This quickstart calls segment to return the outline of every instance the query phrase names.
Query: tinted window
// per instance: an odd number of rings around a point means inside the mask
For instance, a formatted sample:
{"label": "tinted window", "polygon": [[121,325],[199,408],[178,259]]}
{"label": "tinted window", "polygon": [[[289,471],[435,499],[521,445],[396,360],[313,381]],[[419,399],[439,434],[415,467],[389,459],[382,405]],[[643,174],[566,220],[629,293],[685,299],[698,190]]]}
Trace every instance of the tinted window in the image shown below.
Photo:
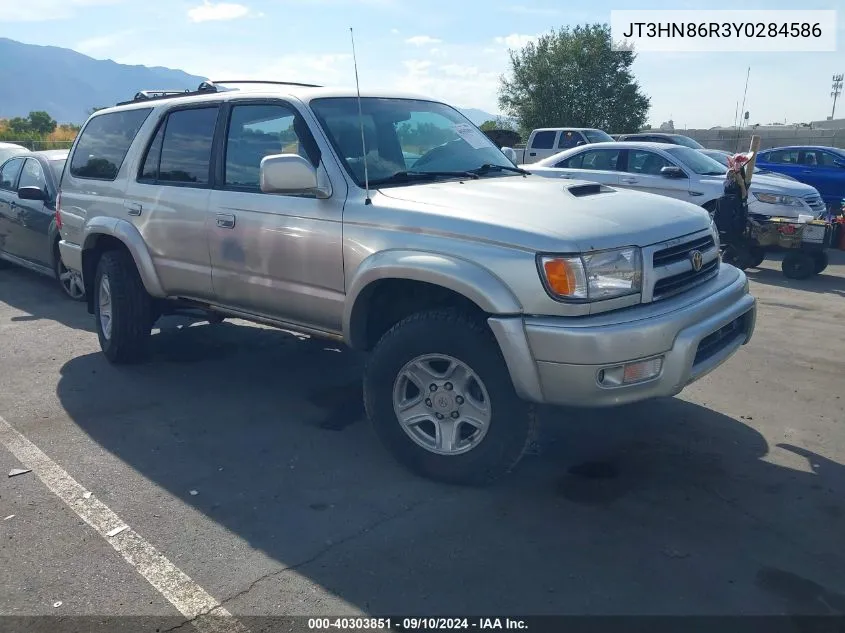
{"label": "tinted window", "polygon": [[260,162],[265,156],[277,154],[296,154],[308,159],[304,146],[295,129],[295,112],[288,107],[280,105],[245,105],[233,107],[227,137],[224,181],[227,186],[259,189]]}
{"label": "tinted window", "polygon": [[148,149],[139,174],[139,180],[145,180],[154,181],[158,179],[159,166],[161,155],[162,142],[165,130],[165,125],[163,121],[159,127],[153,140]]}
{"label": "tinted window", "polygon": [[[569,149],[577,146],[579,142],[583,142],[583,138],[579,132],[566,130],[561,132],[557,147],[560,149]],[[535,147],[538,147],[535,141]]]}
{"label": "tinted window", "polygon": [[26,159],[20,178],[18,188],[27,187],[36,187],[46,192],[46,179],[42,168],[39,162],[35,159]]}
{"label": "tinted window", "polygon": [[835,167],[836,165],[835,161],[837,158],[832,154],[824,151],[816,150],[808,150],[803,153],[802,164],[809,166],[830,167]]}
{"label": "tinted window", "polygon": [[660,175],[660,170],[666,166],[671,166],[670,162],[661,156],[653,152],[644,150],[629,150],[627,171],[633,173],[648,175]]}
{"label": "tinted window", "polygon": [[582,133],[587,138],[590,143],[605,142],[612,142],[614,139],[608,134],[601,130],[586,130]]}
{"label": "tinted window", "polygon": [[0,188],[7,190],[14,190],[15,182],[22,165],[23,161],[22,159],[14,159],[5,163],[0,170]]}
{"label": "tinted window", "polygon": [[557,133],[554,131],[542,131],[536,133],[530,147],[536,149],[553,149],[555,137]]}
{"label": "tinted window", "polygon": [[554,167],[561,168],[580,169],[583,163],[584,157],[585,152],[580,152],[555,164]]}
{"label": "tinted window", "polygon": [[71,175],[80,178],[114,180],[139,129],[152,110],[147,108],[122,111],[96,116],[91,119],[85,127],[74,150],[70,168]]}
{"label": "tinted window", "polygon": [[766,158],[767,162],[785,164],[797,164],[799,152],[798,150],[779,150],[767,154]]}
{"label": "tinted window", "polygon": [[703,149],[702,145],[693,139],[689,137],[681,135],[674,135],[670,137],[674,143],[695,149]]}
{"label": "tinted window", "polygon": [[209,180],[212,144],[218,111],[217,107],[176,111],[168,115],[162,145],[158,181],[186,184],[207,184]]}
{"label": "tinted window", "polygon": [[579,168],[590,170],[611,171],[616,170],[621,149],[605,149],[597,150],[589,150],[582,153],[583,160]]}

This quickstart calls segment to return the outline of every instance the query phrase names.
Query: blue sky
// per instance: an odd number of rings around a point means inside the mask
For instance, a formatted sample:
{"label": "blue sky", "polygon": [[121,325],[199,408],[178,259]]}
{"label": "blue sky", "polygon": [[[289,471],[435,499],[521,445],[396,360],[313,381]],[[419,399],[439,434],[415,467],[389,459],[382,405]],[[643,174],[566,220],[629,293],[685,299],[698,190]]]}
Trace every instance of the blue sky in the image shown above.
{"label": "blue sky", "polygon": [[[609,22],[611,9],[698,8],[692,0],[627,2],[623,1],[513,0],[509,2],[460,0],[171,0],[0,0],[0,35],[29,43],[68,47],[97,58],[112,59],[121,63],[166,66],[213,78],[265,78],[347,85],[354,81],[348,28],[354,26],[362,87],[393,88],[427,94],[459,106],[499,112],[496,99],[499,76],[508,69],[508,50],[556,27],[589,22]],[[752,67],[746,107],[753,123],[818,120],[829,116],[831,75],[845,71],[845,9],[838,14],[838,52],[828,53],[767,53],[763,54],[715,53],[640,53],[633,69],[652,102],[649,121],[656,124],[673,117],[676,127],[706,127],[732,124],[737,100],[741,99],[747,65]],[[710,1],[708,9],[792,9],[797,3],[779,0]],[[805,0],[800,9],[836,9],[839,3]],[[845,117],[844,98],[838,112]]]}

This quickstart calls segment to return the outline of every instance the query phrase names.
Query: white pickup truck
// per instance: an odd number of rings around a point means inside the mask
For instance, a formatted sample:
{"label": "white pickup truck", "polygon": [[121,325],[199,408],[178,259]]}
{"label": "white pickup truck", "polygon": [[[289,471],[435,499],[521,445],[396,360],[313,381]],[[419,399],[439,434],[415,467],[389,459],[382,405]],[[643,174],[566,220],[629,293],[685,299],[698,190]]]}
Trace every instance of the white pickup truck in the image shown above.
{"label": "white pickup truck", "polygon": [[587,144],[602,142],[613,142],[613,138],[602,130],[589,128],[540,128],[532,131],[525,147],[509,148],[502,148],[506,155],[518,164],[530,164],[554,155],[564,150]]}

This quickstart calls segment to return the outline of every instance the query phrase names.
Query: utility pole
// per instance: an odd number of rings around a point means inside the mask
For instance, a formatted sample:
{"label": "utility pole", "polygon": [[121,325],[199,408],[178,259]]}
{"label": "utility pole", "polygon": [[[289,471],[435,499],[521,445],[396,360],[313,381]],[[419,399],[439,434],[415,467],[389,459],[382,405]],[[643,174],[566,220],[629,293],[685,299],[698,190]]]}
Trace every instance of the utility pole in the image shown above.
{"label": "utility pole", "polygon": [[843,85],[843,74],[839,74],[833,75],[833,79],[831,96],[833,97],[833,106],[831,116],[831,120],[834,120],[836,102],[839,95],[841,94]]}

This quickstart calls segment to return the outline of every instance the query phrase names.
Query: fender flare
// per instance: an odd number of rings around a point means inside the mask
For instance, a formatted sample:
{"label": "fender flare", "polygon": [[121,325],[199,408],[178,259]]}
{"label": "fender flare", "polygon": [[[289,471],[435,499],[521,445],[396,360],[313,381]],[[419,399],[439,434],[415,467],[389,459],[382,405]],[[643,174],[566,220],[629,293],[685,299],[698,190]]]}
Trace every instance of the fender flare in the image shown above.
{"label": "fender flare", "polygon": [[153,297],[165,297],[166,295],[160,281],[151,256],[142,235],[134,225],[123,219],[99,216],[86,221],[85,233],[83,241],[83,253],[92,248],[101,235],[106,235],[118,239],[128,250],[134,261],[146,291]]}
{"label": "fender flare", "polygon": [[356,350],[360,347],[362,334],[359,327],[363,316],[369,289],[379,280],[394,279],[424,282],[451,290],[467,298],[488,314],[505,315],[522,313],[522,305],[503,281],[486,268],[457,256],[431,252],[398,249],[379,252],[370,256],[361,263],[348,287],[342,322],[344,341]]}

